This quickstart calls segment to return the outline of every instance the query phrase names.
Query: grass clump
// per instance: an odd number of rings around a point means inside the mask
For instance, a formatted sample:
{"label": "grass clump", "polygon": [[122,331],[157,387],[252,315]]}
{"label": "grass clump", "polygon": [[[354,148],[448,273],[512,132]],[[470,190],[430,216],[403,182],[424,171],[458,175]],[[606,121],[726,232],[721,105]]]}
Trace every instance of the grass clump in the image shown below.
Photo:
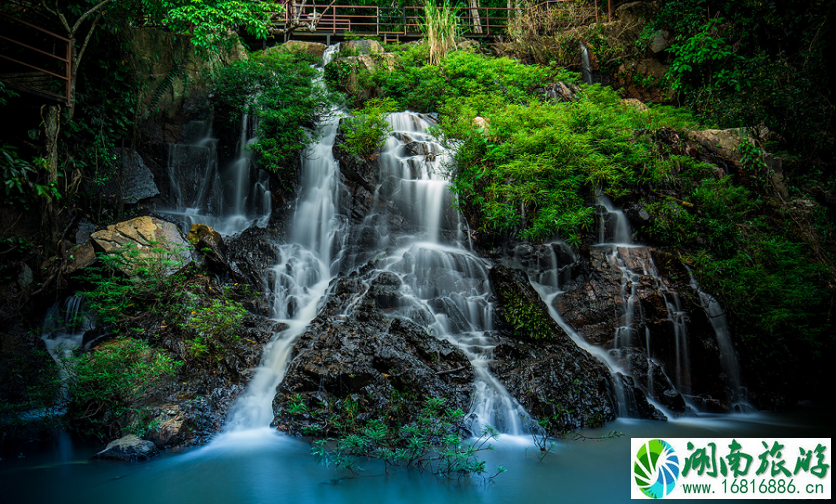
{"label": "grass clump", "polygon": [[441,62],[447,54],[456,48],[456,37],[458,33],[458,20],[456,16],[456,11],[447,0],[438,7],[432,0],[425,0],[424,5],[425,20],[420,27],[429,46],[429,63],[433,65]]}

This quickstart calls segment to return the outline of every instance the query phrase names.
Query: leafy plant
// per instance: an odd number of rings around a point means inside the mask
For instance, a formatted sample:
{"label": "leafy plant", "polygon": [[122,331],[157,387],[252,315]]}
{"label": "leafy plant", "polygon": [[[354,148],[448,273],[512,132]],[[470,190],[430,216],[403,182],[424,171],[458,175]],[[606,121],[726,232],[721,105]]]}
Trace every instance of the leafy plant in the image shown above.
{"label": "leafy plant", "polygon": [[93,289],[78,293],[85,298],[88,306],[96,310],[99,318],[103,323],[113,325],[119,331],[127,331],[129,322],[134,322],[143,317],[162,312],[168,314],[169,320],[174,312],[185,310],[183,299],[188,272],[181,270],[184,263],[181,251],[160,246],[141,251],[135,247],[129,246],[119,253],[98,255],[98,265],[86,269],[86,281],[93,285]]}
{"label": "leafy plant", "polygon": [[395,102],[390,99],[374,99],[366,102],[362,109],[353,111],[350,117],[343,121],[343,128],[346,140],[344,146],[352,155],[368,158],[382,147],[392,129],[391,125],[386,121],[386,116],[395,110]]}
{"label": "leafy plant", "polygon": [[41,177],[48,168],[46,161],[42,158],[37,158],[31,163],[25,161],[18,156],[16,148],[12,146],[4,145],[0,147],[0,165],[5,197],[7,202],[13,202],[21,204],[24,208],[29,209],[32,203],[39,199],[50,201],[60,199],[61,195],[58,190],[57,182],[50,182],[42,183]]}
{"label": "leafy plant", "polygon": [[226,352],[226,345],[235,342],[238,338],[237,332],[246,313],[241,303],[233,300],[212,299],[209,306],[192,311],[186,322],[182,325],[184,329],[190,330],[196,333],[195,337],[187,341],[190,353],[196,358],[207,354],[216,354],[220,359]]}
{"label": "leafy plant", "polygon": [[[262,167],[274,172],[279,172],[295,165],[301,153],[312,140],[307,128],[312,125],[318,116],[327,112],[338,96],[331,95],[324,86],[314,86],[315,69],[311,67],[311,57],[303,52],[293,53],[273,51],[253,55],[250,61],[240,61],[221,70],[215,80],[214,100],[216,112],[226,117],[229,123],[239,125],[242,114],[246,113],[256,119],[258,141],[248,147],[255,152]],[[293,185],[288,179],[287,185]]]}
{"label": "leafy plant", "polygon": [[111,435],[145,430],[143,426],[147,426],[143,408],[138,405],[141,400],[150,396],[173,375],[182,363],[174,360],[168,355],[147,345],[143,341],[131,338],[123,338],[103,345],[91,353],[71,358],[62,362],[68,377],[69,403],[67,413],[71,425],[85,432],[101,434],[103,428],[116,429]]}
{"label": "leafy plant", "polygon": [[487,476],[487,463],[477,457],[478,452],[492,448],[487,442],[498,437],[496,430],[487,426],[473,443],[463,442],[460,434],[463,430],[464,412],[444,407],[444,399],[434,398],[426,401],[423,412],[414,423],[388,426],[379,420],[371,420],[357,433],[347,434],[335,439],[328,438],[315,441],[312,446],[312,454],[327,464],[333,463],[338,467],[355,472],[363,470],[358,463],[360,458],[380,458],[388,466],[400,466],[422,470],[429,470],[434,474],[446,477],[461,477],[480,476],[490,481],[506,469],[499,465],[496,473]]}

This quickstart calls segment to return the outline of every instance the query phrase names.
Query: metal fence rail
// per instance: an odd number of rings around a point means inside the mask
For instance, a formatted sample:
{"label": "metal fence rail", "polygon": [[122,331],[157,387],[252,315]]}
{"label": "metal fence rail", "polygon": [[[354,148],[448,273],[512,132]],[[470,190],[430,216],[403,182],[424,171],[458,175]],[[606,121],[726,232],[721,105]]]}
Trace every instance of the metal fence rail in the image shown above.
{"label": "metal fence rail", "polygon": [[[362,35],[372,35],[419,36],[424,18],[423,6],[390,7],[286,2],[286,10],[278,28],[288,29],[292,27],[299,30],[319,34],[339,35],[349,32]],[[459,8],[457,14],[462,35],[484,36],[491,37],[506,33],[509,17],[518,9],[505,7],[480,7],[475,9],[467,8]],[[599,19],[600,12],[597,0],[578,8],[575,23],[583,24]],[[574,0],[546,0],[535,7],[546,9],[557,8],[562,4]],[[611,18],[611,0],[608,0],[607,18]]]}
{"label": "metal fence rail", "polygon": [[[13,87],[62,101],[68,106],[72,106],[72,60],[71,41],[66,38],[5,13],[0,12],[0,16],[47,35],[47,40],[52,41],[53,51],[43,50],[5,35],[0,35],[0,39],[7,44],[0,53],[0,58],[31,70],[29,73],[13,72],[0,74],[0,80]],[[41,67],[34,63],[35,59],[38,55],[57,61],[64,70],[60,74]],[[63,95],[47,90],[48,84],[54,79],[61,81],[64,91]],[[9,50],[14,47],[24,56],[11,57]],[[64,51],[56,50],[60,46],[64,46]]]}

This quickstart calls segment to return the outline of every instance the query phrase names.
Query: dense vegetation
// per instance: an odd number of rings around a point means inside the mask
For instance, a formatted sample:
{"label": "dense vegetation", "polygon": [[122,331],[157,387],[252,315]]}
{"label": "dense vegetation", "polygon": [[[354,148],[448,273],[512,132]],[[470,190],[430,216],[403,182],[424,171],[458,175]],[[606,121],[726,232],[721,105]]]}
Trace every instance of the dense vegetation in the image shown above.
{"label": "dense vegetation", "polygon": [[[392,49],[399,57],[392,72],[382,65],[370,73],[359,69],[357,97],[374,96],[396,100],[401,108],[440,112],[439,136],[457,149],[455,164],[451,166],[454,191],[471,223],[486,233],[487,241],[511,238],[541,241],[557,236],[578,247],[594,235],[595,197],[603,193],[649,213],[651,219],[636,231],[646,243],[671,247],[686,265],[691,265],[699,282],[728,306],[745,361],[770,386],[780,387],[785,379],[812,379],[799,363],[816,360],[832,352],[832,323],[829,315],[833,294],[833,223],[826,207],[810,199],[809,174],[794,172],[788,188],[792,202],[779,192],[759,148],[741,137],[737,154],[743,175],[718,176],[716,169],[693,150],[686,154],[683,142],[691,130],[703,129],[710,118],[697,106],[695,112],[663,106],[640,106],[623,100],[609,87],[581,85],[577,76],[557,67],[523,65],[510,59],[490,57],[470,51],[454,51],[437,65],[430,64],[426,45]],[[537,97],[555,80],[574,87],[576,96],[561,102]],[[331,85],[345,88],[337,78]],[[805,148],[788,140],[794,149]]]}
{"label": "dense vegetation", "polygon": [[[240,124],[240,115],[245,112],[256,119],[258,141],[249,147],[258,155],[261,166],[275,172],[297,165],[302,150],[311,141],[310,130],[316,119],[327,112],[337,98],[330,95],[327,90],[313,82],[316,71],[311,65],[317,59],[304,52],[273,50],[257,54],[247,61],[239,61],[220,70],[214,80],[214,96],[215,108],[220,116],[236,126]],[[288,185],[296,183],[292,179]]]}
{"label": "dense vegetation", "polygon": [[[395,58],[371,70],[327,67],[330,88],[349,93],[355,108],[345,123],[347,147],[352,154],[371,157],[387,134],[384,114],[397,108],[439,113],[438,137],[456,149],[455,163],[448,167],[461,209],[487,246],[505,240],[547,241],[557,237],[583,251],[593,241],[597,195],[608,194],[622,206],[651,216],[635,230],[641,241],[671,249],[693,271],[700,284],[727,305],[742,356],[764,387],[801,383],[822,372],[833,347],[834,246],[832,157],[834,150],[832,75],[826,56],[833,48],[832,20],[823,1],[794,2],[665,0],[633,47],[627,48],[601,25],[562,34],[566,19],[522,18],[504,52],[518,54],[532,64],[470,50],[452,50],[447,32],[443,51],[424,43],[389,47]],[[78,68],[73,109],[63,109],[56,166],[45,155],[44,133],[37,109],[0,84],[0,108],[21,122],[5,124],[0,149],[4,202],[24,224],[7,223],[0,238],[0,281],[15,285],[25,267],[38,276],[29,291],[3,290],[2,323],[25,318],[28,328],[38,328],[40,315],[26,305],[31,296],[45,303],[54,290],[68,288],[61,274],[69,230],[84,215],[100,225],[123,219],[130,210],[118,198],[101,196],[119,163],[117,148],[141,145],[140,91],[147,91],[127,63],[130,47],[121,35],[141,13],[149,24],[192,35],[200,52],[235,39],[217,27],[231,22],[263,36],[267,4],[217,1],[198,6],[169,2],[115,2],[109,11],[94,10],[84,24],[91,38]],[[74,370],[61,396],[62,375],[45,354],[34,352],[9,360],[2,377],[6,388],[0,421],[7,422],[19,412],[55,407],[55,397],[71,397],[68,418],[79,429],[113,434],[148,429],[137,391],[153,391],[177,372],[217,370],[238,341],[249,293],[241,285],[219,285],[205,269],[170,263],[163,252],[151,260],[127,256],[105,258],[83,278],[84,296],[118,338],[92,353],[74,356],[62,365]],[[261,165],[292,186],[292,167],[311,138],[307,130],[340,96],[314,85],[311,57],[271,50],[225,67],[197,83],[214,96],[205,105],[221,123],[238,126],[244,113],[257,118],[259,141],[252,146]],[[479,469],[455,439],[440,437],[461,420],[459,414],[429,403],[425,432],[405,432],[402,425],[357,424],[361,438],[341,429],[319,452],[351,467],[357,457],[372,454],[409,463],[429,457],[429,438],[446,440],[435,447],[473,472]],[[666,80],[640,84],[659,88],[689,109],[626,102],[610,87],[583,84],[566,66],[576,65],[576,45],[583,38],[606,73],[642,51],[656,30],[671,30],[673,43],[660,58],[669,64]],[[740,141],[735,159],[718,160],[739,168],[720,174],[704,151],[687,142],[689,129],[764,125],[778,134]],[[784,190],[777,188],[761,149],[782,151]],[[569,91],[562,99],[544,98],[558,81]],[[77,17],[98,3],[81,1],[70,9]],[[517,330],[530,321],[524,306],[517,306]],[[420,451],[407,452],[410,434],[420,434]],[[49,26],[60,29],[57,16]],[[161,84],[151,103],[159,101]]]}

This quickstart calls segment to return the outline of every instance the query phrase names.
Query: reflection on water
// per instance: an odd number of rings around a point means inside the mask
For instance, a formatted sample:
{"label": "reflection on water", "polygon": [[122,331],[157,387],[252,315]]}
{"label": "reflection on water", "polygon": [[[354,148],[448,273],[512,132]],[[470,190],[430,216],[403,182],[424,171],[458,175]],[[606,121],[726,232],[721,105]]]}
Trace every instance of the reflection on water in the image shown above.
{"label": "reflection on water", "polygon": [[[306,441],[287,437],[268,428],[223,434],[207,447],[163,455],[148,462],[129,464],[87,459],[101,446],[70,444],[64,435],[38,453],[30,444],[1,455],[0,466],[0,501],[12,503],[45,502],[76,503],[116,502],[121,504],[154,502],[178,504],[199,503],[346,503],[369,502],[405,503],[629,502],[630,437],[832,437],[833,428],[823,409],[806,405],[793,412],[698,417],[667,422],[621,419],[607,424],[603,429],[583,431],[589,437],[615,430],[625,433],[622,438],[600,441],[558,441],[552,454],[539,462],[536,448],[528,437],[500,437],[494,452],[483,452],[490,468],[499,463],[509,469],[492,484],[484,487],[476,480],[442,480],[430,475],[394,469],[387,478],[381,464],[369,461],[362,464],[365,470],[358,476],[316,464]],[[16,458],[21,450],[26,458]]]}

